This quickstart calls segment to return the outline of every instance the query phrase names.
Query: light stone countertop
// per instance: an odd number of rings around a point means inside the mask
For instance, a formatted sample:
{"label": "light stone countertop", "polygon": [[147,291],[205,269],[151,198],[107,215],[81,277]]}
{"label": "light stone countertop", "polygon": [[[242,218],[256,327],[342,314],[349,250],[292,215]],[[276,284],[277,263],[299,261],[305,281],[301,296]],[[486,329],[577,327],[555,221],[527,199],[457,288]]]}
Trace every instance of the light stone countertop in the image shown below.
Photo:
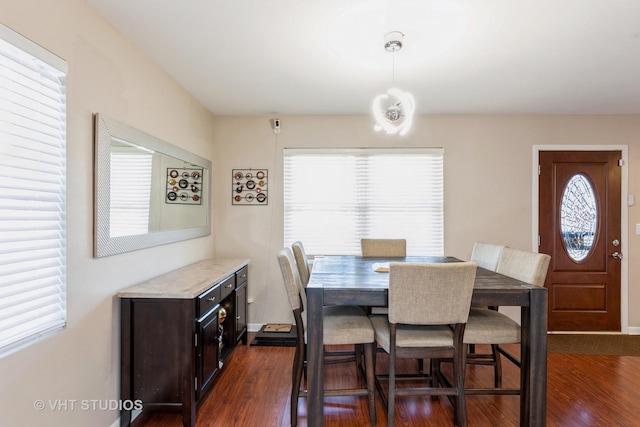
{"label": "light stone countertop", "polygon": [[120,298],[166,298],[189,299],[195,298],[215,284],[249,264],[249,259],[210,259],[200,261],[170,272],[161,275],[146,281],[122,290],[116,295]]}

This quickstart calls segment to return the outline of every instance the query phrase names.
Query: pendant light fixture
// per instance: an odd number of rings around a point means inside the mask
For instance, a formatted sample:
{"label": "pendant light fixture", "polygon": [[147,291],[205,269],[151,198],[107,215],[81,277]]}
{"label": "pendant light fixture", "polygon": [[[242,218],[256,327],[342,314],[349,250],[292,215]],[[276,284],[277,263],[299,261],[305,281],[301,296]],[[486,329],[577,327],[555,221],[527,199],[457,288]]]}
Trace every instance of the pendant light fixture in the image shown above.
{"label": "pendant light fixture", "polygon": [[[394,134],[405,135],[409,130],[412,124],[415,105],[413,96],[409,92],[404,92],[392,86],[386,93],[376,96],[373,103],[373,114],[376,121],[374,128],[377,132],[383,130],[388,134]],[[398,31],[393,31],[385,35],[385,41],[384,48],[387,52],[391,52],[393,56],[393,85],[395,85],[395,52],[399,51],[402,47],[404,34]]]}

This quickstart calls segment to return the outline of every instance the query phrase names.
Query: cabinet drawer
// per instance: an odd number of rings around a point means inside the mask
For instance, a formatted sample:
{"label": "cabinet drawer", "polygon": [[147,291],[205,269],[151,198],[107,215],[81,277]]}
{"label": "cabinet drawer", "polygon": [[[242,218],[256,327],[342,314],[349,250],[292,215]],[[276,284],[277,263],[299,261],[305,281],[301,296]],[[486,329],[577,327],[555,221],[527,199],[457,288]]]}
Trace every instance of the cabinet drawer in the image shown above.
{"label": "cabinet drawer", "polygon": [[235,288],[235,276],[233,275],[224,280],[220,283],[221,291],[221,299],[223,299],[227,297]]}
{"label": "cabinet drawer", "polygon": [[197,317],[199,318],[204,315],[213,308],[221,302],[221,288],[220,284],[216,284],[216,285],[205,292],[198,297],[198,302]]}
{"label": "cabinet drawer", "polygon": [[243,283],[247,282],[248,274],[248,267],[246,266],[236,272],[236,281],[237,287],[241,286]]}

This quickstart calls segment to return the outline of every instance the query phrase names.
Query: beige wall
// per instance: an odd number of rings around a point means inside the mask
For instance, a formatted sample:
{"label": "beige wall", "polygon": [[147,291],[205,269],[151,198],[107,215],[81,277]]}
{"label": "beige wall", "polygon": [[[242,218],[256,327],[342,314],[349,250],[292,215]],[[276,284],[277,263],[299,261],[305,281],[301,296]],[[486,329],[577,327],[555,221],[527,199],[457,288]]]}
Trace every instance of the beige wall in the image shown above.
{"label": "beige wall", "polygon": [[[262,117],[219,117],[215,119],[216,147],[215,170],[216,210],[215,227],[217,254],[221,256],[245,256],[251,259],[249,297],[255,301],[250,307],[250,322],[255,324],[292,321],[275,256],[283,244],[282,203],[282,149],[286,147],[359,147],[424,146],[445,147],[445,253],[462,258],[468,258],[474,241],[479,240],[498,242],[517,248],[528,250],[532,248],[532,207],[533,145],[569,146],[574,145],[594,145],[628,146],[629,192],[639,198],[640,188],[637,171],[640,164],[640,116],[434,116],[417,118],[411,133],[403,138],[378,134],[372,131],[372,119],[367,116],[281,116],[281,132],[276,138],[271,129],[268,116]],[[231,172],[232,168],[269,168],[269,206],[231,206]],[[638,255],[639,237],[635,235],[635,224],[640,222],[639,206],[627,208],[629,232],[624,250],[629,267],[629,307],[637,306],[640,301],[640,267],[629,261]],[[630,332],[640,333],[640,313],[630,309],[629,320]],[[316,185],[323,185],[320,177]]]}
{"label": "beige wall", "polygon": [[0,360],[0,426],[110,426],[119,418],[116,411],[56,410],[35,411],[34,400],[76,399],[119,399],[119,310],[114,295],[121,289],[162,273],[214,255],[214,240],[212,236],[100,259],[93,259],[93,143],[92,114],[99,112],[209,159],[213,158],[213,135],[212,116],[84,3],[80,0],[0,0],[0,22],[68,61],[68,110],[67,114],[68,170],[67,208],[68,212],[68,325],[66,330]]}
{"label": "beige wall", "polygon": [[[403,139],[374,133],[369,116],[282,116],[282,132],[277,138],[270,129],[269,117],[213,117],[80,0],[0,0],[0,21],[68,61],[68,329],[0,360],[0,424],[15,426],[51,425],[80,426],[109,426],[116,422],[118,414],[112,411],[54,410],[35,411],[32,406],[37,399],[51,400],[66,399],[119,399],[119,312],[114,295],[123,288],[206,257],[250,257],[250,321],[254,326],[262,323],[291,320],[275,256],[282,246],[282,172],[281,151],[283,147],[441,146],[445,148],[445,187],[446,254],[467,258],[474,240],[492,240],[525,249],[531,248],[531,184],[532,146],[538,144],[629,145],[629,192],[640,196],[638,179],[640,116],[616,117],[451,116],[417,118],[413,132]],[[92,114],[98,111],[213,161],[214,201],[213,236],[100,259],[93,259]],[[269,202],[268,206],[231,206],[231,168],[269,168]],[[629,307],[640,303],[640,268],[629,265]],[[630,233],[625,250],[628,260],[638,253],[638,237]],[[628,209],[629,227],[632,233],[640,219],[637,206]],[[640,333],[640,313],[630,311],[629,324]]]}

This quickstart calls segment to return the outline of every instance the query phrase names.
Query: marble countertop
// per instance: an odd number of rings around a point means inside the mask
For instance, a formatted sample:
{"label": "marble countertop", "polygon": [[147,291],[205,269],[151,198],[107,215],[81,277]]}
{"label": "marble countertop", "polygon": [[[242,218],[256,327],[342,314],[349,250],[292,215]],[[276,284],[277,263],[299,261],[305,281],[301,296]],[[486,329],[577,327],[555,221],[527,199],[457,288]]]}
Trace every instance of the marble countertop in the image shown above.
{"label": "marble countertop", "polygon": [[167,298],[190,299],[195,298],[209,288],[248,264],[249,259],[210,259],[197,262],[176,270],[171,271],[146,281],[122,290],[116,295],[120,298]]}

